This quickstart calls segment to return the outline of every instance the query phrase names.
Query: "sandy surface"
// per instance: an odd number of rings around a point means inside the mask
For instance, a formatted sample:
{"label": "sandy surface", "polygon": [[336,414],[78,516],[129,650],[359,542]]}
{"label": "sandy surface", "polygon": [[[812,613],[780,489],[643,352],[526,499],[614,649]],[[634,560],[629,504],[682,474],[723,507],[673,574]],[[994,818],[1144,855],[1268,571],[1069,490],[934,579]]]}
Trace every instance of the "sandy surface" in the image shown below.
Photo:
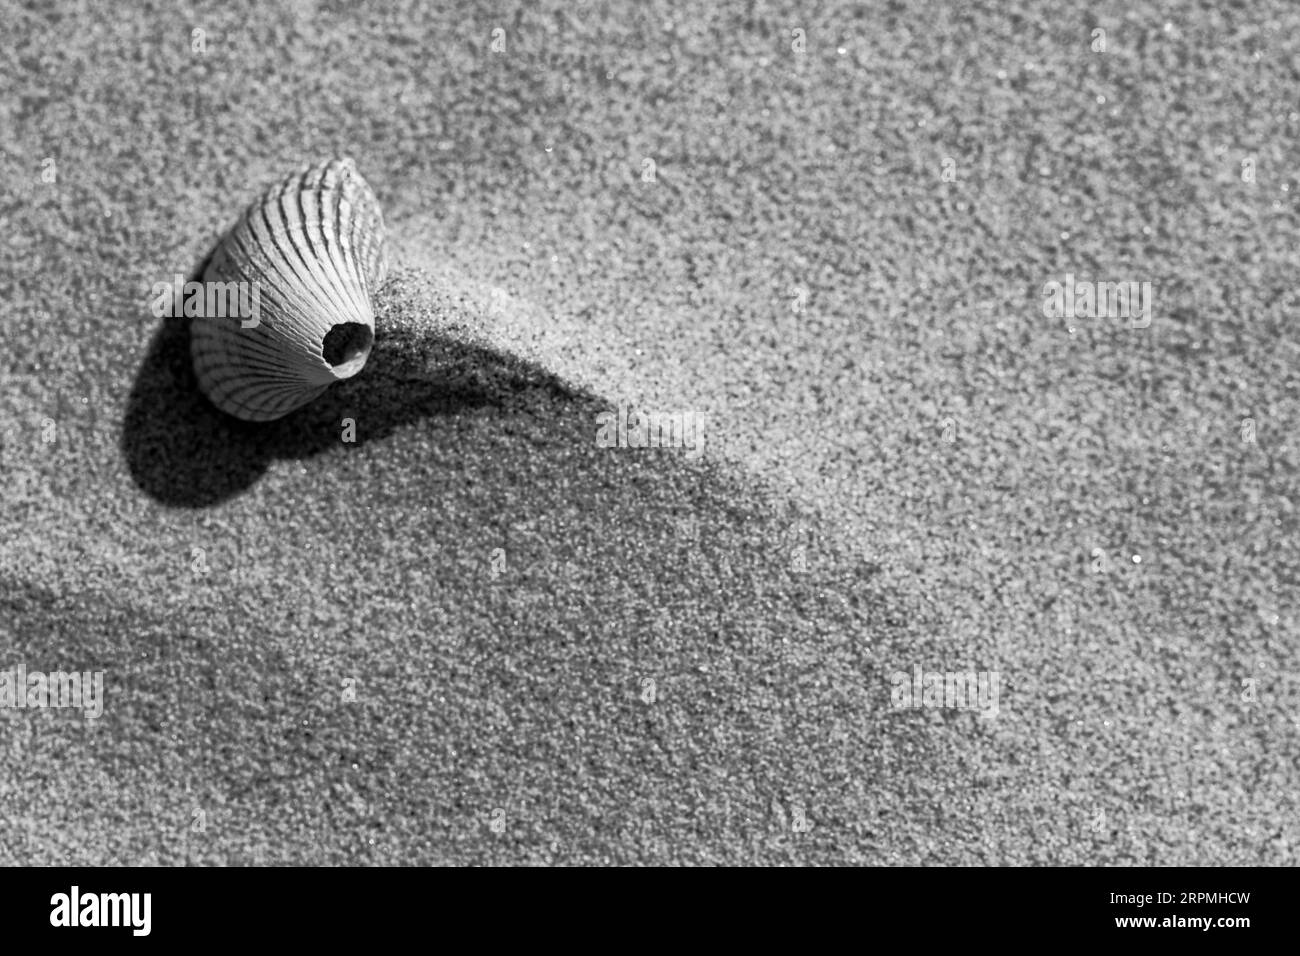
{"label": "sandy surface", "polygon": [[[0,99],[0,373],[0,668],[104,670],[106,710],[97,722],[60,711],[0,710],[0,863],[1295,863],[1300,842],[1300,717],[1296,277],[1300,8],[1282,1],[1216,11],[1218,4],[964,5],[949,12],[919,3],[744,5],[707,15],[662,4],[467,5],[377,13],[349,3],[207,10],[4,7]],[[379,343],[364,373],[282,422],[255,428],[222,417],[195,394],[182,325],[149,314],[152,284],[192,270],[258,189],[306,160],[350,154],[385,204],[395,275],[379,298]],[[1156,291],[1150,328],[1044,318],[1041,288],[1068,273],[1103,281],[1151,281]],[[597,448],[596,416],[620,403],[706,416],[707,451]],[[890,676],[916,668],[998,672],[1000,713],[892,707]],[[340,441],[342,418],[356,419],[358,442]]]}

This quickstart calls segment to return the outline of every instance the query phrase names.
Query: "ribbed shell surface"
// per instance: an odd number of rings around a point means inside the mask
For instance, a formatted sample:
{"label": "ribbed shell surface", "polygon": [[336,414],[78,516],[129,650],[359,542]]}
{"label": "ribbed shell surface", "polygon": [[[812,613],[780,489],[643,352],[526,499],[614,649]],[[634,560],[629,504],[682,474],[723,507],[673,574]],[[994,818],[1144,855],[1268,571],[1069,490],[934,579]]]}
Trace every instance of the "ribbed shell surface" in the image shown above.
{"label": "ribbed shell surface", "polygon": [[[371,298],[387,274],[387,253],[384,226],[378,201],[349,158],[312,165],[268,189],[247,211],[219,245],[203,276],[205,282],[255,282],[260,306],[256,324],[245,329],[240,318],[195,317],[191,325],[191,352],[199,386],[216,407],[242,420],[263,421],[281,417],[319,396],[330,384],[353,376],[363,368],[373,340],[374,316]],[[353,322],[370,330],[347,360],[332,366],[325,356],[324,342],[331,328]]]}

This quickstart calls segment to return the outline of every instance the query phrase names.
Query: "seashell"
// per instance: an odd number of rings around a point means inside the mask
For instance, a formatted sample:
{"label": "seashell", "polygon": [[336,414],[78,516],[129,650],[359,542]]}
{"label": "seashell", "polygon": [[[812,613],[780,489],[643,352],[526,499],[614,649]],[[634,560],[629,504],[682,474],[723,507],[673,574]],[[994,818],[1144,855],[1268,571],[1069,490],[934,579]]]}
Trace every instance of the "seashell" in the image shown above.
{"label": "seashell", "polygon": [[[217,408],[244,421],[265,421],[282,417],[319,396],[330,384],[355,376],[364,366],[374,341],[373,295],[387,275],[387,248],[382,215],[375,195],[348,158],[313,164],[273,186],[254,202],[220,243],[203,275],[204,283],[250,283],[240,288],[255,307],[232,317],[197,316],[191,324],[191,354],[199,387]],[[225,286],[227,298],[236,287]]]}

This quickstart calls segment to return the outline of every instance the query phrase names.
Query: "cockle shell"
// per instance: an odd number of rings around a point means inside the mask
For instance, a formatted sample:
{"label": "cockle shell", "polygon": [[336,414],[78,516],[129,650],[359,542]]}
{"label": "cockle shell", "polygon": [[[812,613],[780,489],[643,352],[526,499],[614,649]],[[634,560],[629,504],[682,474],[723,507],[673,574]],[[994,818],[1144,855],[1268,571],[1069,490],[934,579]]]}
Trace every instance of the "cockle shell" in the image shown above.
{"label": "cockle shell", "polygon": [[387,247],[382,215],[375,195],[348,158],[311,165],[273,186],[253,203],[216,249],[203,277],[205,283],[256,283],[256,317],[196,317],[191,324],[191,352],[199,387],[217,408],[245,421],[264,421],[279,418],[315,399],[331,384],[355,376],[365,364],[374,341],[373,295],[387,274]]}

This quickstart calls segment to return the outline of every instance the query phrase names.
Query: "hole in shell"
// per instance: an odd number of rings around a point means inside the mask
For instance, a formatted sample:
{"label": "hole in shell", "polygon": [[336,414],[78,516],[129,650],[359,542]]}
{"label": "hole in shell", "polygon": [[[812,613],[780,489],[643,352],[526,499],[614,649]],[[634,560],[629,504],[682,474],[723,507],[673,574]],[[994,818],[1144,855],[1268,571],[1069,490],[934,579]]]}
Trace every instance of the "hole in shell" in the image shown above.
{"label": "hole in shell", "polygon": [[342,323],[331,328],[324,338],[322,349],[325,361],[331,366],[335,368],[366,356],[373,340],[373,333],[367,325],[359,323]]}

